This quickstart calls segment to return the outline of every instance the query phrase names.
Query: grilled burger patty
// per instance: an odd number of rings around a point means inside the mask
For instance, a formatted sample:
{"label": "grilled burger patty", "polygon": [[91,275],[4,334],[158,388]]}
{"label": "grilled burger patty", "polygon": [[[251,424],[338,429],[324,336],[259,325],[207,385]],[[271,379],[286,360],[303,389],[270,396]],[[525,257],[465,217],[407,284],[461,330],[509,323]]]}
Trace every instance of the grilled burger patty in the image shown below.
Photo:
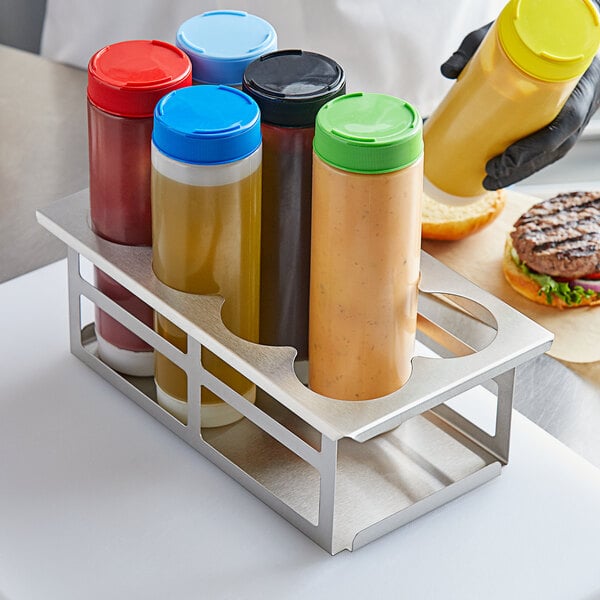
{"label": "grilled burger patty", "polygon": [[533,270],[556,277],[575,279],[600,270],[600,192],[573,192],[559,195],[534,205],[518,219],[514,225],[515,229],[511,234],[513,245],[520,258]]}

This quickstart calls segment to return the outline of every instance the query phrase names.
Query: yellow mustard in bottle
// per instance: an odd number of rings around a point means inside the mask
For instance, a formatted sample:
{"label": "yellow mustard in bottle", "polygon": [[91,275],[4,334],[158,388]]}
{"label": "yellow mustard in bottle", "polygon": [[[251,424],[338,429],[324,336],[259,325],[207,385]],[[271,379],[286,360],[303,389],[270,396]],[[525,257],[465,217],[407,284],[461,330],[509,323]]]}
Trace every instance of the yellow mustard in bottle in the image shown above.
{"label": "yellow mustard in bottle", "polygon": [[450,204],[464,204],[476,201],[486,192],[482,185],[487,161],[500,154],[511,144],[549,124],[558,114],[600,47],[600,18],[592,0],[510,0],[489,30],[481,44],[443,100],[426,122],[424,128],[425,157],[424,161],[425,191],[436,200]]}
{"label": "yellow mustard in bottle", "polygon": [[[153,269],[158,279],[170,287],[192,294],[217,294],[225,299],[222,311],[223,322],[235,335],[258,343],[260,256],[261,137],[259,109],[255,102],[244,93],[229,86],[191,86],[166,96],[157,104],[151,153],[152,161],[152,181]],[[155,376],[158,403],[183,422],[187,422],[187,378],[184,371],[157,352]],[[201,399],[201,427],[222,426],[239,420],[242,415],[204,386],[191,397]],[[255,385],[203,347],[202,362],[204,367],[236,392],[252,403],[255,399]],[[156,314],[155,322],[156,331],[182,351],[187,349],[187,335],[163,316]]]}

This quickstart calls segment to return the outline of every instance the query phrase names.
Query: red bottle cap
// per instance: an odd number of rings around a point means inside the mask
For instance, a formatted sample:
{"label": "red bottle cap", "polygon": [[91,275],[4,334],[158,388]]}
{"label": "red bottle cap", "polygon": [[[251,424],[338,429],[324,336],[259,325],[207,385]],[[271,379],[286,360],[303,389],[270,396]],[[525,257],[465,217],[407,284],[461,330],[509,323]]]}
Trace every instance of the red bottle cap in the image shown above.
{"label": "red bottle cap", "polygon": [[185,53],[173,45],[159,40],[131,40],[108,45],[93,55],[88,64],[88,85],[87,92],[89,101],[105,112],[124,117],[152,117],[157,101],[172,90],[191,85],[192,80],[190,60]]}

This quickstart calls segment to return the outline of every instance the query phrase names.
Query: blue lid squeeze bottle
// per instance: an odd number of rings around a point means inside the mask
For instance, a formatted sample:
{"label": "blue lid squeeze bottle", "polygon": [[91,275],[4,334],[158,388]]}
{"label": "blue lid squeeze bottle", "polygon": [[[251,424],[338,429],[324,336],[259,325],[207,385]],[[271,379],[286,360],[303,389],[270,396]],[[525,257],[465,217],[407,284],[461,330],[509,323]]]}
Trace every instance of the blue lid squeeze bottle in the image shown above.
{"label": "blue lid squeeze bottle", "polygon": [[188,55],[192,64],[192,76],[194,83],[213,84],[223,84],[241,88],[243,75],[247,66],[262,55],[277,50],[277,36],[273,27],[262,18],[242,11],[220,10],[207,12],[193,17],[181,24],[176,35],[176,45]]}
{"label": "blue lid squeeze bottle", "polygon": [[[158,279],[172,288],[194,294],[217,294],[225,299],[222,311],[223,322],[235,335],[258,343],[260,251],[261,131],[258,105],[248,96],[233,87],[205,85],[188,87],[165,96],[156,106],[151,154],[152,158],[152,187],[153,270]],[[186,373],[157,351],[155,376],[158,403],[183,422],[187,422],[188,391]],[[205,368],[250,402],[255,400],[255,386],[216,356],[203,348],[202,363]],[[239,420],[243,416],[204,386],[201,395],[201,427],[211,427],[225,425]],[[160,334],[181,350],[187,347],[187,335],[158,313],[154,325]],[[201,393],[192,391],[192,401],[197,401]]]}

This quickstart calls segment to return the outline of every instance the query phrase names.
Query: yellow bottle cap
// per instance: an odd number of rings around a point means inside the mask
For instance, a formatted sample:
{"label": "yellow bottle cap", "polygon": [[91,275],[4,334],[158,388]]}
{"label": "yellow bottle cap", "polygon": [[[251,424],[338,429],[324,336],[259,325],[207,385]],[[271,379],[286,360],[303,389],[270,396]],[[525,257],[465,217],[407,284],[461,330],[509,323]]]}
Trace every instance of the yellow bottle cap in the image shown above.
{"label": "yellow bottle cap", "polygon": [[546,81],[565,81],[579,77],[585,72],[600,47],[600,17],[592,0],[510,0],[498,17],[497,25],[500,42],[509,58],[521,69],[531,76]]}

